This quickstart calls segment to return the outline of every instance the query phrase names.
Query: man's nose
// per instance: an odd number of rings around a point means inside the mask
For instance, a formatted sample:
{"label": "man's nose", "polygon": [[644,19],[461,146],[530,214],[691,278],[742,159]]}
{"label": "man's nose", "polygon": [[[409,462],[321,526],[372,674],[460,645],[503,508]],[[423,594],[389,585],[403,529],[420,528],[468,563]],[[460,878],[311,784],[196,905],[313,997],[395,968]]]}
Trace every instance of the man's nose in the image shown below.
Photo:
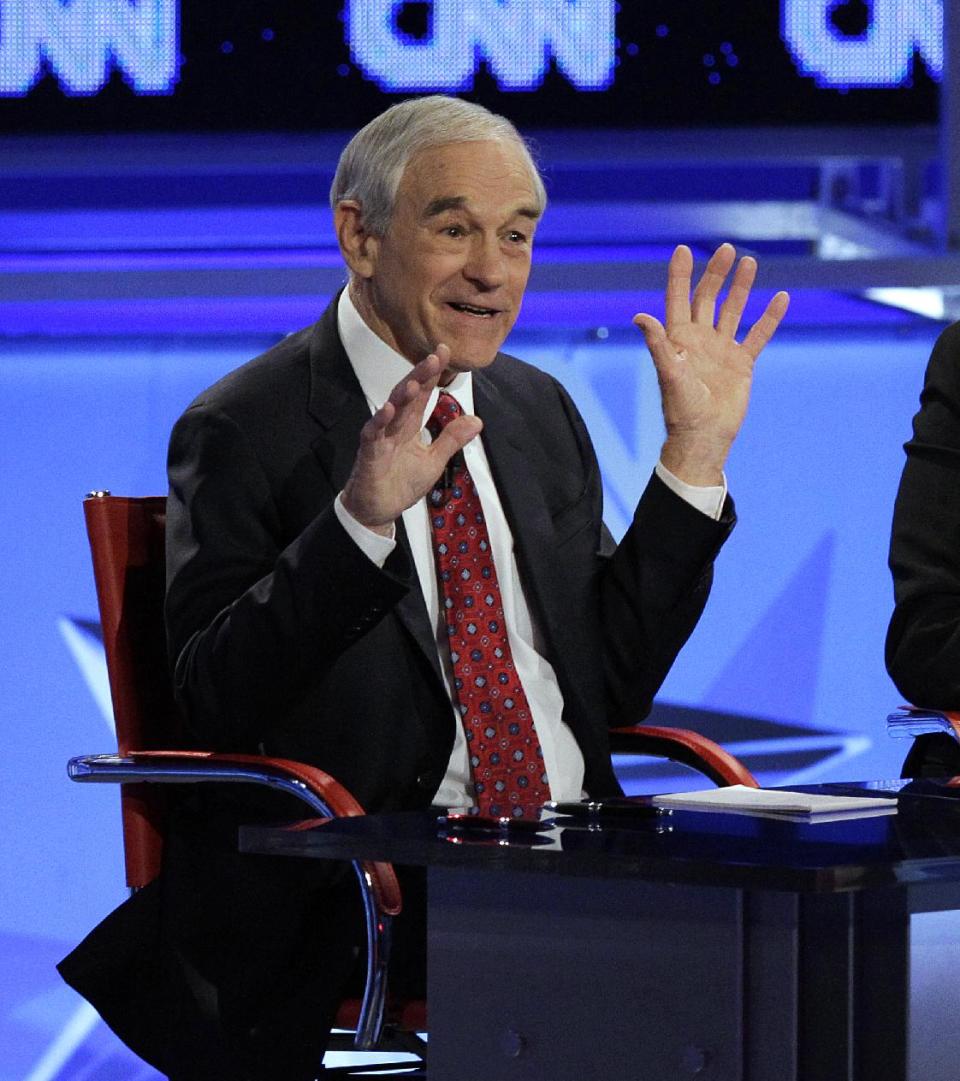
{"label": "man's nose", "polygon": [[481,288],[488,290],[496,288],[503,284],[506,278],[504,257],[500,247],[499,237],[488,237],[476,236],[464,268],[465,276]]}

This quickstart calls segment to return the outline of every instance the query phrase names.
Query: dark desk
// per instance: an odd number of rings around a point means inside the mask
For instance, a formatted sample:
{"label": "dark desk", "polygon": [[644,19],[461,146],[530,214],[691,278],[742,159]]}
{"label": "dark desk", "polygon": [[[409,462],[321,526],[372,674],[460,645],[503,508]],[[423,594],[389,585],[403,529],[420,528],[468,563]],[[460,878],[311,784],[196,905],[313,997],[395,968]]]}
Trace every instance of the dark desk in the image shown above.
{"label": "dark desk", "polygon": [[[435,813],[414,813],[339,820],[309,830],[246,826],[240,833],[243,851],[302,856],[383,859],[429,867],[430,1081],[666,1081],[684,1078],[721,1081],[954,1081],[960,1074],[960,981],[942,986],[943,1041],[910,1039],[910,921],[913,914],[960,909],[960,800],[901,793],[897,815],[805,825],[737,815],[677,812],[660,823],[597,829],[554,828],[539,837],[456,841],[440,836]],[[941,1032],[937,1018],[925,1017],[927,1031]],[[852,786],[824,786],[824,790],[853,792]]]}

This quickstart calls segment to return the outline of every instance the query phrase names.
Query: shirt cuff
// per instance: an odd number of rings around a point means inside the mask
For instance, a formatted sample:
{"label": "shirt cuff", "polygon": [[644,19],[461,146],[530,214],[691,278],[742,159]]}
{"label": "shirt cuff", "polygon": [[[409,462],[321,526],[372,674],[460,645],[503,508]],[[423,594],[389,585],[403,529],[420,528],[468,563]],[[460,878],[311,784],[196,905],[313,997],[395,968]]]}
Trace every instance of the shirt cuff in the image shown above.
{"label": "shirt cuff", "polygon": [[369,529],[357,521],[342,504],[342,491],[336,498],[334,504],[335,514],[344,529],[361,550],[378,568],[382,569],[387,559],[396,548],[395,527],[391,527],[391,536],[386,537]]}
{"label": "shirt cuff", "polygon": [[654,471],[664,484],[687,503],[714,520],[720,520],[727,494],[727,482],[725,474],[722,474],[723,484],[715,486],[694,486],[684,482],[658,461]]}

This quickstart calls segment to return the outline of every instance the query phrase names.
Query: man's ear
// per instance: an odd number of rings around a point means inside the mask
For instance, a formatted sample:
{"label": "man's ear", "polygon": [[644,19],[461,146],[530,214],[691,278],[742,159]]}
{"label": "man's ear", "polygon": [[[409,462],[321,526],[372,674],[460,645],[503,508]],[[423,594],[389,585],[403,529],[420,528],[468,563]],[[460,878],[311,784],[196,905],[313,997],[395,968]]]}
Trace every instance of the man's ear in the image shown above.
{"label": "man's ear", "polygon": [[355,277],[370,279],[375,272],[379,247],[379,238],[366,230],[364,225],[361,204],[355,200],[340,200],[334,211],[334,224],[342,257]]}

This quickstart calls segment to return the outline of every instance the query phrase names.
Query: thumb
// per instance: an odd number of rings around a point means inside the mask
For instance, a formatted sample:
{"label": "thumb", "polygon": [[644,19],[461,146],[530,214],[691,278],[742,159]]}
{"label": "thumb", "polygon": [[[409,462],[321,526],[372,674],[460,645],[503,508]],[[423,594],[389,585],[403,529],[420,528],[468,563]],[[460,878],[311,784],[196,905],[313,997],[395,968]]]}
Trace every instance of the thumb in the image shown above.
{"label": "thumb", "polygon": [[662,375],[669,374],[669,370],[679,358],[675,348],[669,340],[663,325],[657,318],[646,313],[637,313],[633,319],[633,323],[641,330],[657,371]]}
{"label": "thumb", "polygon": [[434,440],[431,446],[431,453],[436,459],[435,464],[439,470],[459,451],[479,434],[483,427],[483,422],[479,417],[472,415],[462,415],[446,425]]}
{"label": "thumb", "polygon": [[643,333],[648,349],[653,353],[655,349],[662,348],[667,342],[667,336],[664,326],[656,317],[646,313],[638,313],[633,318],[633,322]]}

